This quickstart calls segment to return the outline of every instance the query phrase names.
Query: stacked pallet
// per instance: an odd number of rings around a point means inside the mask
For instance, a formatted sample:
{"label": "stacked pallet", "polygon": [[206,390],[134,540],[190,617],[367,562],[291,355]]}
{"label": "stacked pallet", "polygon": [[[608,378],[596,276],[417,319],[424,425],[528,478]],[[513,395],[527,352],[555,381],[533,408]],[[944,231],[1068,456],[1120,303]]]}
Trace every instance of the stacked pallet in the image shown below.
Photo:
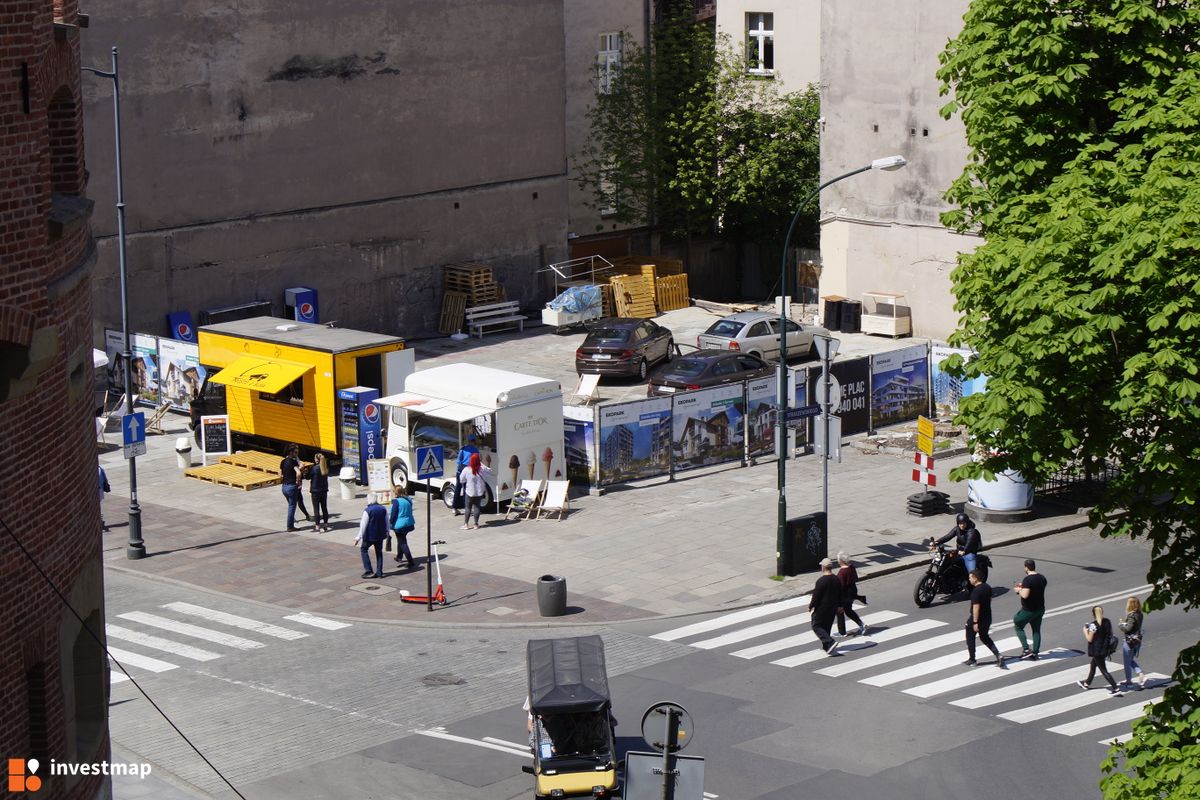
{"label": "stacked pallet", "polygon": [[495,282],[491,268],[481,264],[465,262],[443,265],[443,283],[444,293],[442,311],[439,321],[439,332],[447,335],[459,332],[463,327],[466,308],[507,300],[504,287]]}
{"label": "stacked pallet", "polygon": [[690,303],[687,274],[679,274],[660,277],[656,279],[655,284],[656,305],[659,312],[664,312],[688,307]]}
{"label": "stacked pallet", "polygon": [[655,281],[652,275],[624,276],[619,275],[610,279],[617,316],[621,317],[650,318],[656,315],[655,294]]}
{"label": "stacked pallet", "polygon": [[635,317],[653,317],[656,313],[684,308],[690,305],[687,280],[682,261],[675,259],[641,256],[623,256],[612,260],[612,266],[605,268],[603,272],[609,277],[609,283],[601,284],[604,316]]}

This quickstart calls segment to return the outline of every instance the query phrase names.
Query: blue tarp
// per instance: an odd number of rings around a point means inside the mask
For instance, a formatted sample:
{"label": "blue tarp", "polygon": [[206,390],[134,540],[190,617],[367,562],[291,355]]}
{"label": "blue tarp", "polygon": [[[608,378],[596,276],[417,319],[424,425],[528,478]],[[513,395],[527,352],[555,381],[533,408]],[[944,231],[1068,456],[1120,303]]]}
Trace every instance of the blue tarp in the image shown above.
{"label": "blue tarp", "polygon": [[571,287],[567,289],[546,305],[552,310],[599,316],[602,308],[601,291],[599,286],[589,285],[578,287]]}

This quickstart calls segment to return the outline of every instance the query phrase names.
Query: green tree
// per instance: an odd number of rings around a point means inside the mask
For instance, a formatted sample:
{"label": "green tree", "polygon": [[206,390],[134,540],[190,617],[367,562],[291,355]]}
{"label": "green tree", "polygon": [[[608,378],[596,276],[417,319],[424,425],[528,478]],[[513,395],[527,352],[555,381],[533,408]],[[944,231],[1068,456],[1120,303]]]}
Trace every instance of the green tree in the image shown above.
{"label": "green tree", "polygon": [[[943,218],[951,227],[983,233],[987,241],[960,260],[952,276],[961,323],[951,340],[978,353],[956,370],[965,377],[989,375],[986,393],[963,400],[960,417],[988,458],[956,470],[952,477],[974,477],[1013,467],[1035,481],[1063,467],[1094,473],[1107,462],[1120,470],[1089,519],[1102,536],[1146,537],[1152,546],[1148,611],[1177,603],[1188,609],[1200,604],[1200,544],[1196,505],[1200,488],[1200,238],[1200,52],[1200,7],[1187,0],[1042,0],[973,0],[964,19],[964,28],[942,53],[939,77],[953,98],[942,113],[962,115],[970,150],[967,167],[946,195],[957,207]],[[1165,697],[1134,725],[1135,737],[1110,751],[1101,784],[1107,800],[1200,797],[1200,643],[1182,651]]]}

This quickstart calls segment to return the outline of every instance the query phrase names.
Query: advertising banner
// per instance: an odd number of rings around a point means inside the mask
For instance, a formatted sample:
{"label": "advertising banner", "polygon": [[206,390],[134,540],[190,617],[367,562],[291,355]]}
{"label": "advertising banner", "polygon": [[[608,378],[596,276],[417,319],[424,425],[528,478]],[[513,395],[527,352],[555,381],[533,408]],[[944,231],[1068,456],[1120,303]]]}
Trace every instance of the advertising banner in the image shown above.
{"label": "advertising banner", "polygon": [[928,347],[922,344],[886,353],[873,355],[871,359],[871,383],[872,389],[871,412],[872,423],[875,427],[913,420],[927,411],[929,399],[928,360]]}
{"label": "advertising banner", "polygon": [[[870,374],[869,358],[864,357],[846,361],[835,362],[831,365],[830,372],[839,382],[842,388],[842,403],[836,413],[841,419],[841,432],[844,437],[869,431],[870,423],[869,396]],[[808,387],[812,397],[817,397],[816,384],[820,379],[821,373],[819,369],[810,369],[808,379]]]}
{"label": "advertising banner", "polygon": [[162,338],[159,342],[159,362],[162,376],[160,385],[163,401],[170,401],[172,409],[187,412],[190,401],[198,397],[206,375],[206,370],[199,364],[198,345],[184,341]]}
{"label": "advertising banner", "polygon": [[600,443],[599,447],[600,481],[603,485],[623,482],[665,474],[669,471],[672,421],[671,412],[671,398],[656,398],[604,407],[600,409]]}
{"label": "advertising banner", "polygon": [[987,381],[987,375],[965,381],[953,376],[942,367],[943,362],[952,355],[959,355],[968,360],[974,355],[973,351],[941,345],[934,345],[931,349],[931,381],[933,389],[935,415],[941,417],[949,417],[957,414],[959,401],[964,397],[984,391]]}
{"label": "advertising banner", "polygon": [[133,355],[131,369],[135,403],[158,407],[159,400],[158,337],[144,334],[131,334],[131,350]]}
{"label": "advertising banner", "polygon": [[673,430],[674,470],[679,471],[742,459],[744,448],[743,422],[745,406],[743,384],[739,383],[678,394],[673,397]]}
{"label": "advertising banner", "polygon": [[595,409],[590,407],[564,406],[564,451],[567,468],[567,478],[573,483],[591,486],[596,484],[596,438]]}
{"label": "advertising banner", "polygon": [[747,382],[746,387],[747,445],[748,457],[753,458],[774,453],[775,420],[777,405],[777,378],[772,377]]}
{"label": "advertising banner", "polygon": [[[793,393],[789,403],[789,409],[799,408],[808,404],[807,375],[820,373],[816,370],[812,370],[802,367],[790,371]],[[810,442],[810,425],[799,425],[791,428],[789,432],[792,451],[804,447]],[[814,392],[813,397],[817,396]]]}

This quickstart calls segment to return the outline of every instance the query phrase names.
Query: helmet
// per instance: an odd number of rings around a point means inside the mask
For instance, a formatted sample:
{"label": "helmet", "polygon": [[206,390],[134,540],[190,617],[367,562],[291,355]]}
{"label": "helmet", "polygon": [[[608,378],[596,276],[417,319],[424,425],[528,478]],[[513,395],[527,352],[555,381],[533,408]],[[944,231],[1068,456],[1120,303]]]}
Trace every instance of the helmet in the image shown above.
{"label": "helmet", "polygon": [[972,522],[971,518],[965,513],[958,513],[956,517],[956,525],[966,523],[969,527]]}

